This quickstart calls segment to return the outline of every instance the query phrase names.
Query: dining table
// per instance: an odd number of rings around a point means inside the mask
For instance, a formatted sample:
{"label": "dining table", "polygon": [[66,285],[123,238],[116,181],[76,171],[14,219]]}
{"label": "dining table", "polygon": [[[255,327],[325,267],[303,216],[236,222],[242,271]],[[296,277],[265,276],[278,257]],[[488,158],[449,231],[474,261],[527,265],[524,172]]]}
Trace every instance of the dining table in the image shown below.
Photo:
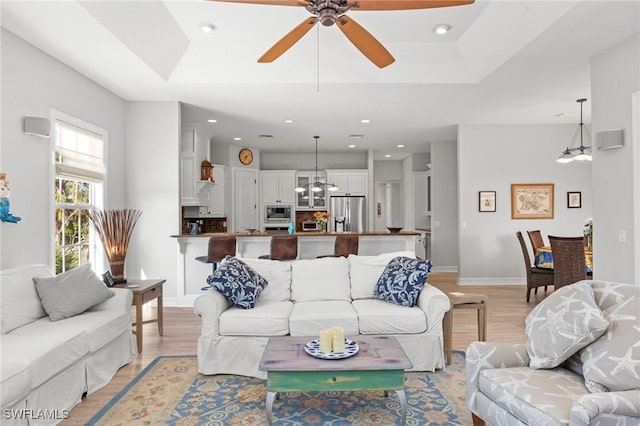
{"label": "dining table", "polygon": [[[535,256],[534,265],[539,268],[546,269],[554,269],[553,260],[553,254],[552,250],[550,246],[540,247],[535,249]],[[584,250],[585,254],[586,271],[589,276],[593,273],[593,250],[586,246],[585,246]]]}

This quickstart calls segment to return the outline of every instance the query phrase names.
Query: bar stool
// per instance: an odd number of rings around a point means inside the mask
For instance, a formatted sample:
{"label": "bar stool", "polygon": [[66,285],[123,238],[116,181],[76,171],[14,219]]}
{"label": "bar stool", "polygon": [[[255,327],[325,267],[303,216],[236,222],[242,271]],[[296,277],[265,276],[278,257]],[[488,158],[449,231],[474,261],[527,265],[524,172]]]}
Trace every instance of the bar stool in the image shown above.
{"label": "bar stool", "polygon": [[199,256],[194,259],[203,263],[212,263],[212,270],[214,273],[217,268],[218,263],[222,261],[227,255],[235,256],[236,252],[236,236],[225,236],[223,237],[215,237],[209,238],[208,245],[208,252],[206,256]]}
{"label": "bar stool", "polygon": [[298,240],[296,235],[275,235],[271,237],[270,248],[270,254],[259,256],[260,259],[267,259],[284,261],[289,260],[296,260],[298,253]]}
{"label": "bar stool", "polygon": [[337,234],[334,245],[334,253],[331,255],[325,255],[317,256],[317,258],[330,257],[347,257],[351,254],[357,254],[359,245],[359,236],[352,234]]}

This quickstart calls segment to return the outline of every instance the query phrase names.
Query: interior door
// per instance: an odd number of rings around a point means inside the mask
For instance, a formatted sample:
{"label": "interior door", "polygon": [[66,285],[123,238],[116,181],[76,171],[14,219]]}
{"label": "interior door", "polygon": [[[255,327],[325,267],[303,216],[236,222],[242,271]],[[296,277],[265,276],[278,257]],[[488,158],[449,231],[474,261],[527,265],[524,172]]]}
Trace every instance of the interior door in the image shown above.
{"label": "interior door", "polygon": [[234,172],[234,184],[233,188],[234,200],[234,206],[233,227],[236,232],[248,229],[258,229],[257,194],[257,188],[258,170],[248,170],[236,169]]}

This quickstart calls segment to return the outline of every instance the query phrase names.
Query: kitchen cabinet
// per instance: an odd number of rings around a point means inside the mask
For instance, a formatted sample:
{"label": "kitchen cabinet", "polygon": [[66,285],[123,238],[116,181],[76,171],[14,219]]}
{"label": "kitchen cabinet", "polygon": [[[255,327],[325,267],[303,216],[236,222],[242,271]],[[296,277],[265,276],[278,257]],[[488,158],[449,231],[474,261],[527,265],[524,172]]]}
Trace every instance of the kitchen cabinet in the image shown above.
{"label": "kitchen cabinet", "polygon": [[310,187],[316,180],[324,184],[326,181],[325,173],[321,171],[300,171],[296,173],[296,187],[301,187],[306,190],[303,192],[295,192],[297,210],[318,210],[322,211],[327,209],[327,188],[323,185],[320,186],[321,190],[316,192],[310,190]]}
{"label": "kitchen cabinet", "polygon": [[335,184],[339,190],[331,192],[331,196],[368,196],[368,170],[327,170],[327,182]]}
{"label": "kitchen cabinet", "polygon": [[262,201],[263,204],[288,204],[293,205],[295,201],[295,171],[291,170],[281,170],[277,171],[261,171],[260,174]]}
{"label": "kitchen cabinet", "polygon": [[226,166],[214,164],[214,182],[208,182],[198,181],[196,184],[198,195],[198,199],[202,206],[206,207],[206,212],[203,217],[226,217],[225,204],[225,180]]}
{"label": "kitchen cabinet", "polygon": [[200,168],[202,161],[209,157],[209,143],[202,135],[196,126],[182,126],[180,146],[180,198],[182,206],[195,206],[202,205],[202,201],[198,197],[200,188],[197,185],[200,178]]}

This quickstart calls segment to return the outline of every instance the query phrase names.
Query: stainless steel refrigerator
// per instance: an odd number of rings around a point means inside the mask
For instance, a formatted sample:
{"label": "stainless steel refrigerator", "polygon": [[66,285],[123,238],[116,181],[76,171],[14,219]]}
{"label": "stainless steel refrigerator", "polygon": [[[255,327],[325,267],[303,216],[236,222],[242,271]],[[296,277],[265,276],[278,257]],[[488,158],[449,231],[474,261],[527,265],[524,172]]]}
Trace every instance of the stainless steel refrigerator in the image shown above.
{"label": "stainless steel refrigerator", "polygon": [[329,231],[340,232],[365,232],[367,229],[366,223],[367,219],[366,200],[365,196],[330,196],[330,222]]}

